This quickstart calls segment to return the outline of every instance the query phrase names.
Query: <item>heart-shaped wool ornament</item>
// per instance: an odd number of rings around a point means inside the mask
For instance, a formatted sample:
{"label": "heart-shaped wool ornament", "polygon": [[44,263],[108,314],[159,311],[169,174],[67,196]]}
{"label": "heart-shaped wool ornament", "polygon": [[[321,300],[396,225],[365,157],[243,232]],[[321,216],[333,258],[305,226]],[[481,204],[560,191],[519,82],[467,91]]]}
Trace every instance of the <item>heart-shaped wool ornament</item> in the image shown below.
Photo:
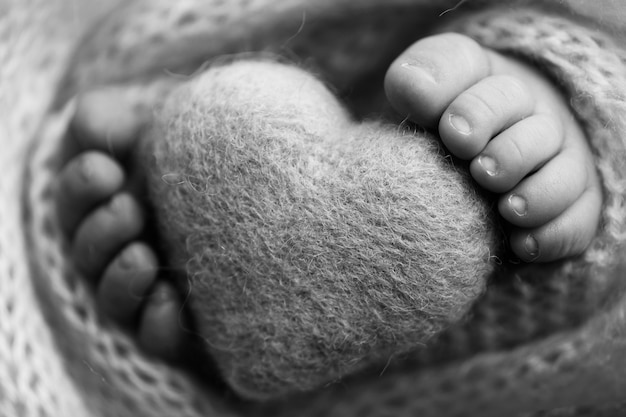
{"label": "heart-shaped wool ornament", "polygon": [[149,189],[170,265],[181,268],[190,286],[188,304],[207,353],[213,358],[227,383],[244,398],[265,399],[318,387],[367,365],[403,353],[426,342],[451,323],[460,320],[483,290],[495,264],[493,254],[499,240],[489,205],[478,194],[464,170],[457,168],[433,137],[411,128],[372,122],[356,123],[321,81],[301,69],[277,63],[244,61],[213,67],[178,88],[165,100],[144,140]]}

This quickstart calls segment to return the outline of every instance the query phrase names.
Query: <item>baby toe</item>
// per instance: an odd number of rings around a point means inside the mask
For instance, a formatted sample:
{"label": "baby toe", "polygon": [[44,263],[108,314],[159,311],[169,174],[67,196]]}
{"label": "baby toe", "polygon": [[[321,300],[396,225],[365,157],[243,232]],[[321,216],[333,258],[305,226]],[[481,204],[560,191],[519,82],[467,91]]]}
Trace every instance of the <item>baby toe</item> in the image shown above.
{"label": "baby toe", "polygon": [[591,187],[585,191],[575,203],[560,215],[551,221],[535,229],[518,229],[511,234],[510,243],[513,252],[522,260],[528,262],[548,262],[581,254],[590,244],[598,229],[602,203],[602,196],[598,187]]}
{"label": "baby toe", "polygon": [[67,235],[72,236],[80,222],[84,219],[88,212],[103,201],[109,198],[123,186],[125,179],[124,169],[114,160],[101,152],[90,151],[82,153],[69,161],[58,175],[55,200],[61,228]]}
{"label": "baby toe", "polygon": [[106,316],[118,323],[128,327],[134,323],[150,289],[154,285],[158,270],[158,260],[153,250],[145,244],[140,242],[133,242],[127,246],[119,253],[115,257],[107,267],[97,288],[96,299],[99,310]]}
{"label": "baby toe", "polygon": [[503,195],[499,202],[499,212],[507,221],[516,226],[527,228],[537,227],[544,224],[553,219],[574,203],[589,185],[592,173],[593,166],[589,167],[574,150],[567,149],[562,151],[536,172],[522,181],[510,192]]}
{"label": "baby toe", "polygon": [[140,345],[147,351],[156,356],[172,360],[179,359],[179,355],[183,346],[187,329],[186,320],[183,313],[181,297],[173,286],[169,282],[161,281],[157,285],[152,293],[146,301],[139,324],[139,337]]}
{"label": "baby toe", "polygon": [[458,34],[448,33],[424,38],[413,44],[392,63],[385,77],[385,91],[392,106],[402,115],[425,127],[436,127],[439,120],[446,107],[463,91],[481,79],[488,75],[490,66],[488,56],[485,50],[471,38]]}
{"label": "baby toe", "polygon": [[114,88],[106,88],[85,93],[77,99],[77,109],[71,124],[71,131],[76,142],[84,150],[99,150],[118,157],[126,155],[136,142],[140,131],[147,121],[148,117],[146,112],[134,103],[130,102],[124,95],[122,90]]}
{"label": "baby toe", "polygon": [[485,149],[470,163],[470,171],[474,179],[483,187],[492,192],[502,193],[512,189],[529,174],[535,171],[557,154],[563,142],[563,128],[561,123],[555,118],[545,115],[533,115],[515,124],[498,135],[486,145]]}
{"label": "baby toe", "polygon": [[474,157],[483,150],[489,141],[500,132],[517,122],[531,115],[534,107],[534,100],[526,87],[518,78],[506,75],[498,75],[485,78],[461,93],[446,109],[439,123],[439,132],[443,142],[451,153],[462,159],[469,159]]}
{"label": "baby toe", "polygon": [[79,226],[74,239],[72,249],[72,255],[76,268],[88,278],[99,279],[104,270],[110,261],[124,246],[128,242],[137,238],[142,231],[144,224],[144,214],[140,205],[133,196],[126,193],[118,193],[106,204],[96,209],[90,214],[85,219]]}

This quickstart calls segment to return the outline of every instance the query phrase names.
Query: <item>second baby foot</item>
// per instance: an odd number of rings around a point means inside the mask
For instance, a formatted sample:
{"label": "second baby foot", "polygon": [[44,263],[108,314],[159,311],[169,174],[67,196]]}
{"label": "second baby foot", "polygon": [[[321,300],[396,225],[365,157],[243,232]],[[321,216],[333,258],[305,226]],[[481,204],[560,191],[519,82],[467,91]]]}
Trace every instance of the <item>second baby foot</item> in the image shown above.
{"label": "second baby foot", "polygon": [[460,158],[470,160],[470,171],[474,179],[487,190],[501,194],[498,207],[501,216],[514,227],[510,237],[511,250],[522,260],[546,262],[580,254],[590,243],[598,228],[602,202],[602,194],[592,154],[582,130],[559,91],[548,79],[527,64],[484,48],[466,36],[450,33],[425,38],[415,43],[392,63],[386,76],[385,87],[390,102],[401,114],[426,127],[438,128],[441,139],[451,153]]}
{"label": "second baby foot", "polygon": [[173,285],[158,278],[158,260],[152,246],[140,240],[145,228],[146,214],[133,181],[131,155],[138,140],[141,128],[147,121],[145,116],[124,99],[118,90],[100,90],[88,93],[79,98],[76,113],[72,121],[69,134],[70,147],[73,151],[57,178],[56,201],[61,228],[71,243],[72,259],[78,271],[91,280],[96,290],[96,301],[101,312],[121,325],[137,332],[140,345],[149,352],[162,357],[175,360],[183,343],[184,335],[180,317],[181,305],[180,297]]}

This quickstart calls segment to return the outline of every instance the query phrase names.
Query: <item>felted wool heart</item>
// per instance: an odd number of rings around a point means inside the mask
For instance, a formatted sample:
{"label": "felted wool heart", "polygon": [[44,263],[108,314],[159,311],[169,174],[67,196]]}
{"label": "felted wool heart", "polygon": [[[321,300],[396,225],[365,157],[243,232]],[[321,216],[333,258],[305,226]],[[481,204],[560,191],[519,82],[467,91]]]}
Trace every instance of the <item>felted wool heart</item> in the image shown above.
{"label": "felted wool heart", "polygon": [[225,379],[235,391],[246,398],[267,399],[291,392],[312,389],[363,367],[422,344],[462,316],[481,293],[494,266],[492,255],[498,241],[489,205],[478,196],[465,171],[457,169],[434,138],[422,132],[375,122],[356,123],[321,81],[296,67],[270,62],[237,62],[210,69],[175,90],[166,100],[144,140],[149,189],[170,264],[183,269],[190,286],[189,305],[208,354],[213,357]]}

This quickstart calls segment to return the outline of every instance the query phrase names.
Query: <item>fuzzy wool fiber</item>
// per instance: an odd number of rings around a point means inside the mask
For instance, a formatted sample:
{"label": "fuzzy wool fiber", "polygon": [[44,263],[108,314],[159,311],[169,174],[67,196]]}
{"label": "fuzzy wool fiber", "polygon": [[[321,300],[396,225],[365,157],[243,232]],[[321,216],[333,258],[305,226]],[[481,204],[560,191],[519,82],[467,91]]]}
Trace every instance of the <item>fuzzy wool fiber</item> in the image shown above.
{"label": "fuzzy wool fiber", "polygon": [[310,389],[428,341],[450,323],[460,319],[485,288],[486,281],[495,264],[492,256],[498,240],[489,205],[476,193],[466,174],[443,152],[436,139],[413,129],[371,122],[355,123],[323,83],[301,69],[277,63],[248,61],[213,68],[174,91],[155,118],[155,125],[146,136],[151,196],[171,264],[186,270],[181,279],[190,281],[189,303],[198,331],[229,385],[244,398],[264,399]]}

